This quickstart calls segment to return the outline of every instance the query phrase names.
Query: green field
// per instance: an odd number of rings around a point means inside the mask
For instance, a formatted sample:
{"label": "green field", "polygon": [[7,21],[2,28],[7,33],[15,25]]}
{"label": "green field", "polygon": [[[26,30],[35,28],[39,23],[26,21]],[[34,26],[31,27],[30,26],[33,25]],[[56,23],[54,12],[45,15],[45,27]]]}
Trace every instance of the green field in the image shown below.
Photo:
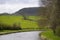
{"label": "green field", "polygon": [[22,29],[26,28],[27,29],[28,28],[35,29],[39,28],[36,21],[38,19],[37,16],[28,16],[26,17],[35,21],[25,20],[24,20],[22,16],[10,15],[3,15],[1,16],[0,17],[0,23],[1,23],[12,26],[14,23],[21,26]]}

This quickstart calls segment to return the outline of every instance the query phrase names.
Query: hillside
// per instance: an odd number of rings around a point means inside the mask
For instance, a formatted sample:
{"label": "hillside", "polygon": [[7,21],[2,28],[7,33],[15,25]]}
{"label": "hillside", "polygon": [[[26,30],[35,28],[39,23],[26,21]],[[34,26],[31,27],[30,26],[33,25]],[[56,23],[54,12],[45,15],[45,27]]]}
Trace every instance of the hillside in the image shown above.
{"label": "hillside", "polygon": [[28,16],[34,16],[38,15],[39,9],[40,8],[40,12],[42,8],[43,10],[43,7],[29,7],[31,8],[24,8],[20,10],[19,9],[16,13],[15,11],[15,15],[23,15],[21,14]]}

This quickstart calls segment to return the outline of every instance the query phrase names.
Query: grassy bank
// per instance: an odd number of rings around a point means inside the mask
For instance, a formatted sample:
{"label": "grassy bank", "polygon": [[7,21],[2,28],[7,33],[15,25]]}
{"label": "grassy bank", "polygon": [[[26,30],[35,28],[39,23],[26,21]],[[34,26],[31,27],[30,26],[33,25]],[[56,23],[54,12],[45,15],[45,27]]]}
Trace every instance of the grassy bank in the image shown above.
{"label": "grassy bank", "polygon": [[[12,26],[13,24],[20,25],[20,26],[22,29],[25,28],[38,28],[37,22],[28,20],[24,20],[22,16],[16,16],[14,15],[10,16],[6,15],[7,16],[0,16],[0,23]],[[36,16],[30,16],[27,18],[31,19],[36,20]]]}
{"label": "grassy bank", "polygon": [[25,29],[21,30],[4,30],[0,31],[0,35],[4,35],[14,33],[23,32],[34,31],[40,31],[40,29]]}
{"label": "grassy bank", "polygon": [[13,33],[22,32],[26,32],[28,30],[2,30],[1,32],[0,30],[0,35],[10,34]]}
{"label": "grassy bank", "polygon": [[45,37],[45,40],[60,40],[60,37],[57,36],[53,34],[52,30],[49,30],[41,33],[41,37],[44,39]]}
{"label": "grassy bank", "polygon": [[2,30],[1,32],[0,30],[0,35],[3,35],[13,33],[20,32],[20,30]]}
{"label": "grassy bank", "polygon": [[[37,16],[29,16],[26,18],[34,20],[32,21],[28,20],[24,20],[22,16],[10,15],[3,15],[1,16],[0,17],[0,28],[5,29],[3,28],[7,29],[5,28],[12,29],[17,28],[17,26],[19,30],[0,30],[0,35],[5,34],[7,34],[17,32],[19,32],[30,31],[35,30],[39,30],[39,28],[37,24],[36,20],[38,20]],[[20,26],[21,30],[19,28]],[[15,28],[15,26],[16,26],[16,27]]]}

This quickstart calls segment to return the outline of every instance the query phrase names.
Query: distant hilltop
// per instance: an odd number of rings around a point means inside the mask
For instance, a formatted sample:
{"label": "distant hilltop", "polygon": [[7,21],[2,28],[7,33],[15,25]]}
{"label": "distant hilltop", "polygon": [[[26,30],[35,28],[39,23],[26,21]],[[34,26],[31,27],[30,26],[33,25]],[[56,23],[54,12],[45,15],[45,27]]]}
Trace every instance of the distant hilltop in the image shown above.
{"label": "distant hilltop", "polygon": [[14,13],[17,15],[19,15],[23,14],[28,16],[31,15],[29,16],[33,15],[37,15],[39,7],[33,7],[29,8],[24,8]]}
{"label": "distant hilltop", "polygon": [[[34,16],[38,15],[39,11],[41,11],[44,7],[31,7],[29,8],[24,8],[20,10],[19,9],[16,13],[15,11],[15,15],[19,15],[23,14],[27,16]],[[41,10],[39,10],[39,9],[40,9]]]}

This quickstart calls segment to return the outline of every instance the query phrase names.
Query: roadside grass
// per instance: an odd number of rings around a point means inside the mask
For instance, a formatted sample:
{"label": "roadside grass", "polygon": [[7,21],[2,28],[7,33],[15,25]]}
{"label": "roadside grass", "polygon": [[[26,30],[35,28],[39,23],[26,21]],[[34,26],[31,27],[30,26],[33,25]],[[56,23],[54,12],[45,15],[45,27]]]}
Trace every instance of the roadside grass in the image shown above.
{"label": "roadside grass", "polygon": [[22,32],[27,32],[32,30],[2,30],[1,32],[0,30],[0,35],[4,35],[13,33]]}
{"label": "roadside grass", "polygon": [[42,35],[48,39],[46,40],[60,40],[60,37],[57,36],[53,34],[52,30],[48,30],[46,31],[41,33],[41,35]]}
{"label": "roadside grass", "polygon": [[6,34],[10,33],[17,32],[29,31],[36,30],[40,30],[37,23],[36,20],[38,20],[37,16],[29,16],[26,18],[30,19],[35,20],[35,21],[25,20],[24,20],[22,16],[10,15],[3,15],[1,16],[0,17],[0,24],[4,24],[8,25],[13,26],[13,24],[21,25],[19,26],[23,29],[19,30],[0,30],[0,34]]}
{"label": "roadside grass", "polygon": [[[9,15],[5,16],[0,16],[0,23],[7,24],[7,25],[11,25],[12,26],[15,22],[18,26],[19,23],[21,27],[24,28],[38,28],[37,22],[34,21],[24,20],[22,16],[14,16],[16,15],[12,16],[7,16]],[[31,16],[27,18],[34,19],[35,21],[36,18],[34,16]]]}

